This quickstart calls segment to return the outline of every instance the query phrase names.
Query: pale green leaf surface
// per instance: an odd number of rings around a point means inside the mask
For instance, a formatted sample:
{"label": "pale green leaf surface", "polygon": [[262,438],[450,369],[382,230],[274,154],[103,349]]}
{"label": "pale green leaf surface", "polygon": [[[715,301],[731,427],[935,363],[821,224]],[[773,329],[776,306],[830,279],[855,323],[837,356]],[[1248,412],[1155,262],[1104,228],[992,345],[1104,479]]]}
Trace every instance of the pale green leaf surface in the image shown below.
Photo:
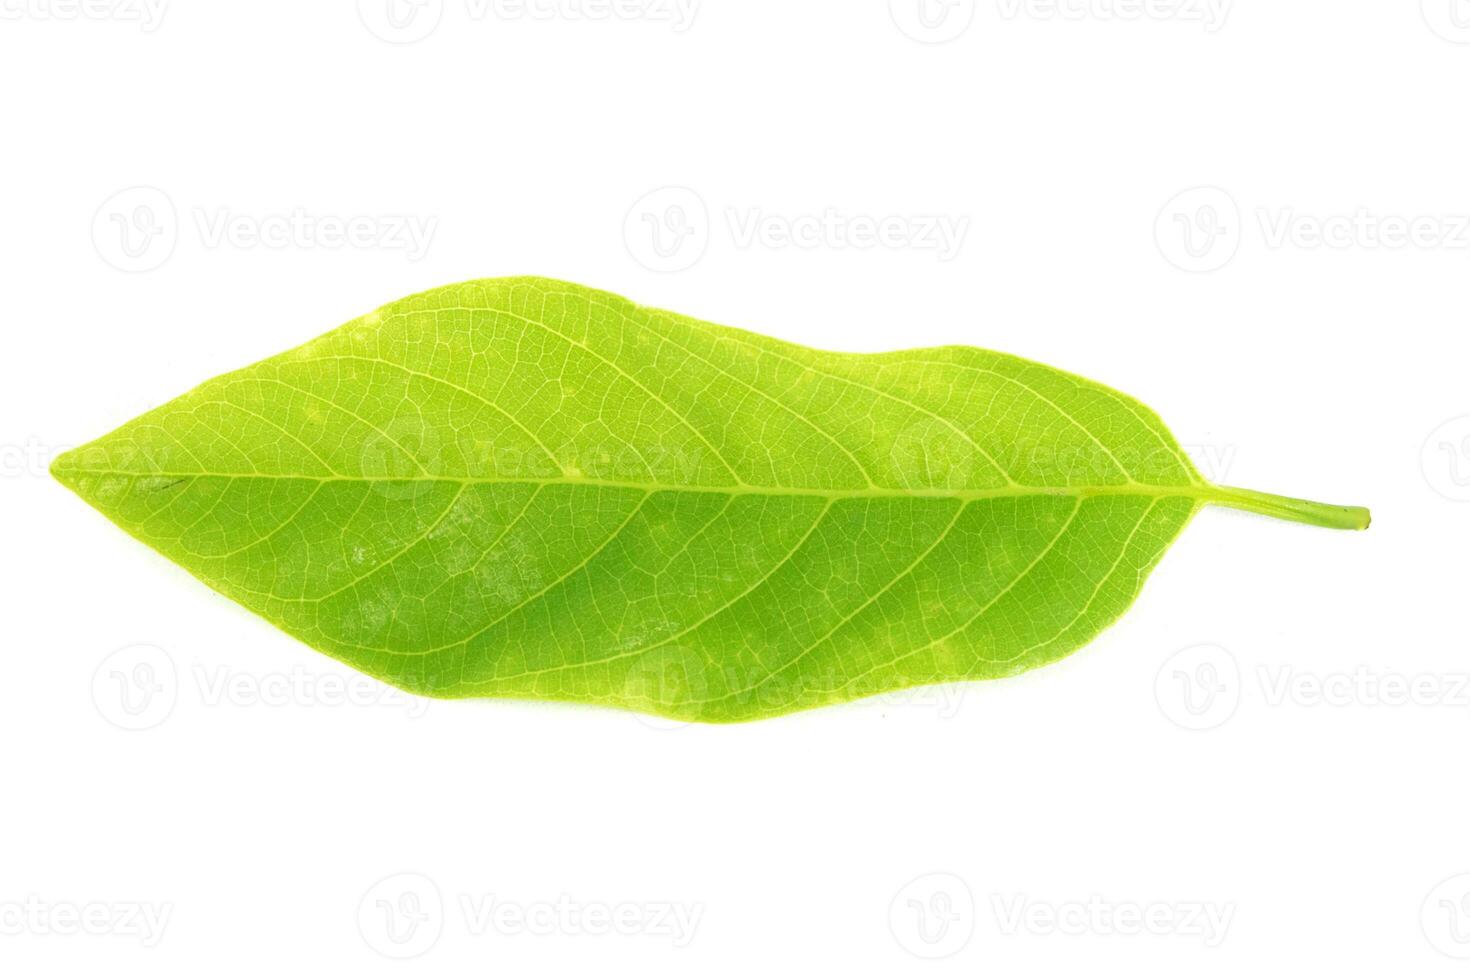
{"label": "pale green leaf surface", "polygon": [[1163,552],[1201,504],[1212,502],[1328,526],[1366,527],[1367,512],[1206,485],[1156,415],[1135,400],[1087,380],[1018,358],[961,346],[863,356],[814,350],[656,310],[574,284],[524,278],[466,282],[402,299],[287,353],[212,380],[56,461],[54,474],[122,528],[295,637],[371,675],[420,694],[579,700],[704,721],[744,721],[926,683],[1007,676],[1057,659],[1085,643],[1127,609]]}

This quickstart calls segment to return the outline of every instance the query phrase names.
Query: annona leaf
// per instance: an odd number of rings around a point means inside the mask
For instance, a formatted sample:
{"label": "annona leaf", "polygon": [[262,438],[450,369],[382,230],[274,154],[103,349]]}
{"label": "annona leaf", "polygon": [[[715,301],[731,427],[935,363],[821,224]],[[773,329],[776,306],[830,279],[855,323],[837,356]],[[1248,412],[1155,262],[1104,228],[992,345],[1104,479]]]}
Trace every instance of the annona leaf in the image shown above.
{"label": "annona leaf", "polygon": [[437,697],[509,697],[586,701],[704,722],[754,719],[925,683],[1006,676],[1058,659],[1088,641],[1125,610],[1168,545],[1203,504],[1217,504],[1329,527],[1366,528],[1368,512],[1206,484],[1156,415],[1137,401],[1091,381],[1015,357],[960,346],[865,355],[823,352],[645,307],[606,293],[546,279],[515,278],[452,285],[397,301],[289,352],[212,380],[56,461],[53,474],[118,525],[216,589],[317,649],[398,687]]}

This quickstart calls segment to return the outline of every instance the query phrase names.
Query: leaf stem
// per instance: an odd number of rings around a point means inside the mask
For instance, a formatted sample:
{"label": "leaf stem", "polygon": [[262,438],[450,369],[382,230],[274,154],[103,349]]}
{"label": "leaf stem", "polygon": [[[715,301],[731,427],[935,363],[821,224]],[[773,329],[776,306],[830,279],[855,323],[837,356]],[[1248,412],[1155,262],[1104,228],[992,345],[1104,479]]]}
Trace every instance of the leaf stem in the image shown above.
{"label": "leaf stem", "polygon": [[1333,505],[1262,492],[1226,486],[1212,486],[1201,498],[1205,502],[1294,522],[1335,529],[1362,530],[1369,526],[1371,518],[1369,510],[1363,507]]}

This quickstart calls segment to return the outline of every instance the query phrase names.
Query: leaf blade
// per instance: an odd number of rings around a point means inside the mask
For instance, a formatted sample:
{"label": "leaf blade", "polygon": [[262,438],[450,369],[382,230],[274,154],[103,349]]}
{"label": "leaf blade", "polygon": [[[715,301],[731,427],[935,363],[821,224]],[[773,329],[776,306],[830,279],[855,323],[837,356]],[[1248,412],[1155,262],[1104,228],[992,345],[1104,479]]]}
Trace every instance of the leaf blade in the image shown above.
{"label": "leaf blade", "polygon": [[[1128,608],[1154,565],[1201,504],[1212,502],[1310,520],[1263,495],[1206,485],[1153,411],[1109,388],[1029,361],[966,347],[855,356],[818,351],[642,307],[607,294],[547,279],[463,283],[399,301],[298,348],[213,380],[57,461],[55,475],[123,528],[222,592],[309,644],[395,685],[439,696],[530,697],[594,702],[707,721],[750,720],[920,683],[1001,676],[1051,661],[1082,645]],[[1353,523],[1330,508],[1324,520]]]}

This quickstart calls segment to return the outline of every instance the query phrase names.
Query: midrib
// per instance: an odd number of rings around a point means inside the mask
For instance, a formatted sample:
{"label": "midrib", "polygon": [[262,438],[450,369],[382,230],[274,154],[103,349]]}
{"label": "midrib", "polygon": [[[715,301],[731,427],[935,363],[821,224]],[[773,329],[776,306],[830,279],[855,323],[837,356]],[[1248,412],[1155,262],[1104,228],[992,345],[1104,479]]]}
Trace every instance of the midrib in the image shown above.
{"label": "midrib", "polygon": [[971,489],[874,487],[854,488],[777,487],[745,484],[711,485],[615,480],[573,476],[538,478],[421,476],[393,477],[197,471],[136,471],[85,468],[58,468],[58,476],[77,476],[176,479],[211,478],[249,480],[289,480],[320,483],[341,482],[409,484],[418,483],[444,483],[460,485],[589,486],[634,490],[647,493],[664,492],[708,493],[735,496],[808,496],[826,499],[859,498],[935,498],[971,500],[1034,496],[1111,496],[1187,497],[1203,501],[1219,499],[1219,488],[1204,484],[1156,485],[1134,482],[1065,486],[1034,486],[1017,484]]}

